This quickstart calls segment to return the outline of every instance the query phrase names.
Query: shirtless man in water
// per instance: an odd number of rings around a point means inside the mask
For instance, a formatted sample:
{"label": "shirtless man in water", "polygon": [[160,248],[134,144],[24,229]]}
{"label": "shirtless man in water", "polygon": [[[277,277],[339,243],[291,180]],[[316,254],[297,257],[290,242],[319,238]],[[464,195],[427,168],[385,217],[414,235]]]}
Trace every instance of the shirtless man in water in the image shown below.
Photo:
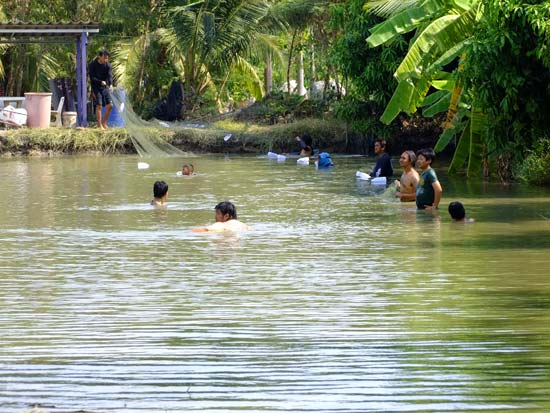
{"label": "shirtless man in water", "polygon": [[399,160],[399,164],[404,170],[400,180],[395,180],[397,189],[396,197],[400,198],[401,202],[411,202],[416,200],[416,189],[420,178],[418,173],[414,168],[416,160],[416,156],[414,152],[409,150],[402,153]]}
{"label": "shirtless man in water", "polygon": [[233,203],[226,201],[218,204],[215,208],[215,215],[216,223],[209,226],[196,228],[191,231],[195,232],[206,232],[245,231],[249,229],[248,225],[241,222],[237,219],[236,207]]}
{"label": "shirtless man in water", "polygon": [[168,184],[163,181],[155,181],[153,188],[153,193],[154,197],[150,204],[156,207],[165,207],[168,195]]}

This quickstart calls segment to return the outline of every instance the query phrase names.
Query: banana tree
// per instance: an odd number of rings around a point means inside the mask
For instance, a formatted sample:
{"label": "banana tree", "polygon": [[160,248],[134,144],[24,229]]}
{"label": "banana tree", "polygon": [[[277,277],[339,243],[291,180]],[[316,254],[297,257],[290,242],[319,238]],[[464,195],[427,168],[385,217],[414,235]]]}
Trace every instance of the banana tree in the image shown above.
{"label": "banana tree", "polygon": [[[468,159],[468,175],[474,175],[479,169],[477,152],[483,131],[483,122],[478,121],[484,117],[478,114],[476,122],[469,125],[454,121],[460,99],[465,100],[469,97],[462,94],[462,84],[459,71],[452,74],[441,71],[443,67],[459,58],[473,35],[480,12],[480,0],[437,0],[409,1],[406,5],[391,0],[383,2],[371,2],[366,5],[372,12],[384,15],[388,18],[372,30],[372,34],[366,39],[371,48],[388,43],[400,35],[415,31],[409,50],[394,74],[398,85],[380,120],[387,124],[394,120],[400,112],[415,113],[420,106],[427,106],[424,115],[432,115],[446,110],[448,113],[444,131],[435,149],[442,151],[456,133],[462,133],[450,171],[456,171],[460,162],[464,163]],[[464,101],[463,104],[471,107],[471,101]],[[471,112],[467,112],[468,118],[472,123]],[[429,91],[434,89],[438,90],[428,95]],[[463,149],[468,140],[467,150]]]}

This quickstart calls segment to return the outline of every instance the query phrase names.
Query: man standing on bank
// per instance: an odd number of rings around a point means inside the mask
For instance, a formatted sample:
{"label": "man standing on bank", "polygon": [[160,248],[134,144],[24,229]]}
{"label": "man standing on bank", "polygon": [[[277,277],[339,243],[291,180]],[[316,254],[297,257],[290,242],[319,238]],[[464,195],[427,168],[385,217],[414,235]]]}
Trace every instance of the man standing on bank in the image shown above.
{"label": "man standing on bank", "polygon": [[[110,53],[106,50],[100,50],[98,55],[89,65],[89,74],[91,81],[92,98],[98,125],[101,130],[107,129],[107,124],[112,108],[112,104],[110,92],[113,82],[112,69],[109,60]],[[102,106],[105,106],[105,113],[102,117]]]}

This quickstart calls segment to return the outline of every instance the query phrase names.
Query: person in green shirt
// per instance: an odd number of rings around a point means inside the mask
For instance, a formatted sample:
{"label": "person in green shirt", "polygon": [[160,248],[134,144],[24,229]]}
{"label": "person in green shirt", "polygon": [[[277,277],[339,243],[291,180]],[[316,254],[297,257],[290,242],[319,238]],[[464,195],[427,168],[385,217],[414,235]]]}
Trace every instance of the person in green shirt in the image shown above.
{"label": "person in green shirt", "polygon": [[417,157],[416,164],[421,170],[420,180],[419,181],[416,190],[416,204],[418,209],[432,210],[437,209],[441,200],[442,192],[442,188],[435,172],[431,167],[431,165],[435,159],[435,154],[432,148],[428,148],[417,151]]}

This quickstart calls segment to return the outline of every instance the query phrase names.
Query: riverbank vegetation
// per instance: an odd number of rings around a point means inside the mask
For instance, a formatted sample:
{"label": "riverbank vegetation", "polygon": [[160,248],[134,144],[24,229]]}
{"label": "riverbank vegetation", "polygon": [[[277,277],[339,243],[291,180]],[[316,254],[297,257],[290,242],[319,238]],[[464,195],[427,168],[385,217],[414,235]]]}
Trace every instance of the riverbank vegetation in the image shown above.
{"label": "riverbank vegetation", "polygon": [[[298,150],[295,137],[306,131],[315,138],[316,145],[327,150],[341,153],[358,151],[354,145],[360,144],[360,137],[350,133],[343,122],[333,120],[305,119],[293,122],[273,125],[265,125],[227,120],[212,123],[209,128],[174,126],[170,128],[152,126],[146,131],[185,151],[203,152],[264,153],[268,151],[289,152]],[[39,129],[23,128],[0,132],[0,154],[5,157],[25,155],[38,156],[53,156],[67,154],[132,154],[136,152],[126,128],[115,128],[104,131],[94,128],[61,128]],[[231,137],[227,142],[222,138],[231,133]]]}
{"label": "riverbank vegetation", "polygon": [[[365,150],[374,137],[386,137],[397,148],[407,145],[417,148],[431,142],[438,152],[447,151],[454,153],[449,172],[474,176],[491,173],[505,181],[527,175],[526,170],[533,167],[527,155],[537,152],[542,137],[549,136],[550,96],[550,9],[546,3],[527,0],[429,0],[397,1],[237,0],[218,2],[175,0],[101,0],[85,3],[73,1],[5,0],[0,7],[0,21],[99,21],[102,33],[89,37],[91,54],[104,47],[110,49],[117,84],[126,88],[128,100],[142,117],[163,119],[163,107],[178,108],[173,120],[206,120],[213,125],[223,115],[251,106],[234,117],[250,129],[268,127],[273,137],[286,127],[290,140],[304,117],[345,125],[345,141]],[[0,94],[19,96],[26,91],[48,90],[48,78],[75,77],[73,46],[52,44],[0,44]],[[262,141],[260,132],[241,137],[244,141],[256,135],[258,149],[277,144],[278,138]],[[103,147],[98,137],[94,147],[123,149],[126,143],[118,142]],[[537,162],[550,168],[541,157]],[[339,125],[332,135],[339,135]]]}

